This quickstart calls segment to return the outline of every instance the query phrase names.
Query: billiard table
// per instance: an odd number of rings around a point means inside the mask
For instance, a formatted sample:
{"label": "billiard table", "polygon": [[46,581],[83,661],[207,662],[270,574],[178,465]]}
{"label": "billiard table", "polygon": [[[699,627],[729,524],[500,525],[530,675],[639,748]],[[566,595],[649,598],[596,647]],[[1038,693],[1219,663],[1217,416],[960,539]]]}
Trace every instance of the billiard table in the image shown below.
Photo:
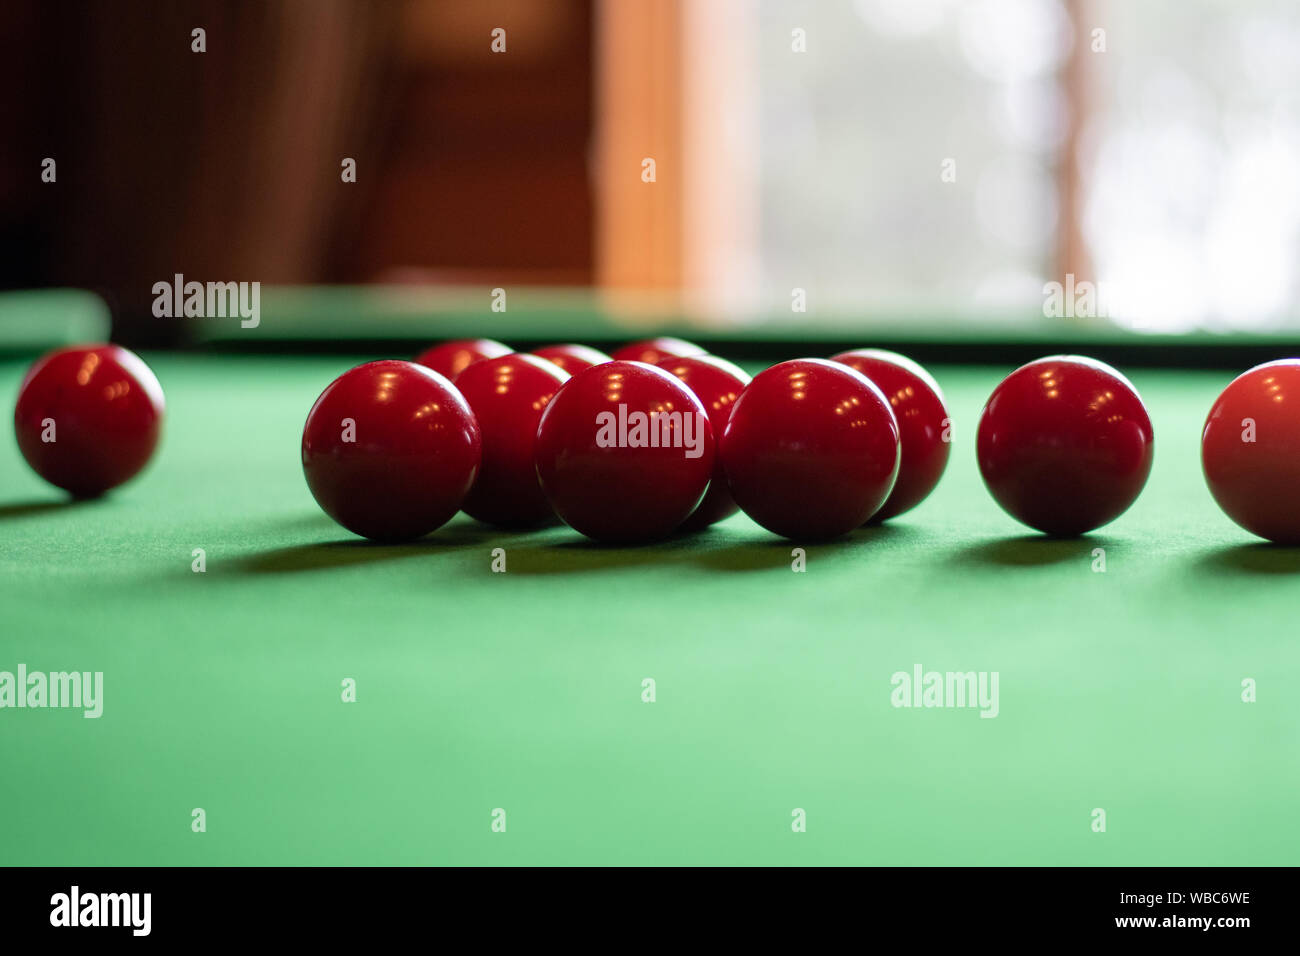
{"label": "billiard table", "polygon": [[[143,475],[100,500],[72,503],[28,471],[11,439],[0,445],[0,670],[103,672],[102,716],[52,709],[0,710],[0,856],[6,864],[126,865],[161,864],[1295,864],[1300,858],[1295,809],[1300,793],[1300,650],[1293,621],[1300,592],[1300,552],[1255,541],[1217,510],[1202,481],[1197,444],[1205,412],[1233,372],[1125,368],[1149,407],[1156,435],[1154,468],[1144,494],[1122,518],[1084,538],[1050,541],[1014,523],[987,495],[974,464],[974,430],[983,401],[1012,364],[932,365],[955,422],[952,462],[935,493],[911,513],[828,544],[777,539],[740,514],[704,532],[642,547],[596,546],[565,527],[506,533],[460,517],[426,539],[402,546],[368,544],[339,528],[316,507],[304,483],[298,447],[306,410],[332,377],[375,354],[271,354],[216,350],[143,353],[167,392],[167,417],[160,451]],[[13,396],[30,355],[0,360],[0,393]],[[928,672],[940,674],[939,706],[923,706]],[[996,701],[959,692],[995,685]]]}

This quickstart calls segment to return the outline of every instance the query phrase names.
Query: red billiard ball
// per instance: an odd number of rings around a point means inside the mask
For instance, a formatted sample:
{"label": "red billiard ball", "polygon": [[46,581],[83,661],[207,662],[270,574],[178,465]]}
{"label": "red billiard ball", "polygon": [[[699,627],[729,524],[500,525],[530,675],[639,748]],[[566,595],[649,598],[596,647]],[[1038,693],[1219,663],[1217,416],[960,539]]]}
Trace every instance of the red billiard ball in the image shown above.
{"label": "red billiard ball", "polygon": [[1235,378],[1216,400],[1207,417],[1202,434],[1202,462],[1205,479],[1214,500],[1233,521],[1251,533],[1280,544],[1300,544],[1300,418],[1295,411],[1300,399],[1300,359],[1285,359],[1260,365]]}
{"label": "red billiard ball", "polygon": [[445,377],[413,362],[387,360],[367,363],[345,372],[326,388],[309,411],[302,437],[302,464],[309,489],[324,511],[344,528],[370,539],[395,541],[416,539],[440,527],[460,509],[478,473],[481,453],[480,429],[467,402]]}
{"label": "red billiard ball", "polygon": [[1153,431],[1146,409],[1132,384],[1117,370],[1099,361],[1079,356],[1062,355],[1039,359],[1012,372],[995,389],[982,412],[977,433],[977,461],[986,486],[1000,506],[1020,522],[1050,535],[1071,536],[1086,533],[1115,519],[1135,501],[1147,480],[1153,460]]}
{"label": "red billiard ball", "polygon": [[[734,404],[751,380],[751,376],[735,365],[714,355],[665,359],[657,365],[680,379],[699,399],[708,413],[715,444],[727,422]],[[735,513],[739,509],[728,487],[720,456],[715,454],[714,474],[705,497],[683,525],[684,530],[695,530],[706,527]]]}
{"label": "red billiard ball", "polygon": [[531,354],[550,361],[571,375],[586,368],[612,360],[611,356],[588,346],[577,344],[556,344],[532,350]]}
{"label": "red billiard ball", "polygon": [[908,511],[924,500],[937,485],[945,470],[950,454],[950,422],[939,385],[925,369],[911,359],[897,353],[875,349],[860,349],[834,355],[831,360],[845,364],[862,373],[881,389],[890,403],[899,427],[901,452],[899,476],[887,500],[872,518],[873,522],[883,521]]}
{"label": "red billiard ball", "polygon": [[654,365],[668,358],[695,357],[707,354],[705,350],[699,346],[681,339],[672,337],[658,337],[652,339],[639,341],[627,344],[612,353],[612,359],[619,361],[637,361]]}
{"label": "red billiard ball", "polygon": [[554,520],[554,512],[542,493],[535,467],[535,447],[539,421],[548,403],[570,376],[551,362],[526,354],[513,354],[480,361],[468,366],[455,383],[473,411],[481,431],[483,448],[481,470],[461,509],[479,521],[504,526],[527,526]]}
{"label": "red billiard ball", "polygon": [[691,514],[705,494],[714,468],[714,444],[707,413],[698,398],[679,380],[664,370],[641,363],[612,361],[578,372],[561,387],[542,415],[537,434],[536,465],[543,492],[560,518],[580,533],[603,542],[637,543],[668,537]]}
{"label": "red billiard ball", "polygon": [[28,371],[21,384],[14,416],[16,439],[24,458],[43,479],[79,497],[95,497],[129,480],[143,469],[153,454],[161,432],[165,402],[161,386],[150,368],[135,354],[112,344],[64,348],[42,357]]}
{"label": "red billiard ball", "polygon": [[779,535],[799,539],[825,539],[845,534],[864,524],[886,500],[897,478],[900,458],[898,426],[885,395],[864,375],[842,364],[820,359],[801,359],[780,363],[758,374],[735,402],[719,445],[732,494],[742,510],[761,526]]}
{"label": "red billiard ball", "polygon": [[418,355],[414,361],[418,364],[432,369],[453,382],[464,369],[473,363],[485,359],[501,357],[513,353],[509,347],[498,341],[483,338],[448,341],[432,347]]}

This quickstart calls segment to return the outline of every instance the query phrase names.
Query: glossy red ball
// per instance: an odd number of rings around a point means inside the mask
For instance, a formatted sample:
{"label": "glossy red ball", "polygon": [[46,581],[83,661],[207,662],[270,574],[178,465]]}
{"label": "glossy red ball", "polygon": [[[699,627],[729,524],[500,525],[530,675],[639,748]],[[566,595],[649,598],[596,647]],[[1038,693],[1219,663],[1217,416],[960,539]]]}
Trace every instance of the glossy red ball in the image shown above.
{"label": "glossy red ball", "polygon": [[432,347],[418,355],[414,361],[418,364],[432,369],[453,382],[462,371],[472,363],[485,359],[501,357],[512,353],[511,349],[503,343],[489,339],[466,339],[448,341]]}
{"label": "glossy red ball", "polygon": [[536,464],[542,489],[558,515],[569,525],[588,537],[607,542],[638,543],[663,538],[675,531],[703,499],[714,467],[714,446],[707,413],[700,402],[683,383],[669,373],[643,363],[612,361],[577,373],[561,387],[542,415],[537,435]]}
{"label": "glossy red ball", "polygon": [[977,434],[977,458],[984,482],[999,505],[1017,520],[1040,531],[1057,536],[1081,535],[1113,520],[1130,507],[1145,485],[1153,461],[1153,431],[1146,409],[1132,384],[1118,371],[1102,362],[1079,356],[1062,355],[1043,358],[1015,370],[995,388],[982,413]]}
{"label": "glossy red ball", "polygon": [[541,491],[535,467],[535,449],[538,425],[546,406],[569,377],[562,369],[546,360],[528,354],[515,354],[479,361],[466,368],[455,383],[475,415],[482,435],[482,460],[479,474],[461,509],[479,521],[503,526],[522,527],[555,520],[554,512]]}
{"label": "glossy red ball", "polygon": [[[751,376],[732,363],[713,355],[664,359],[657,365],[682,381],[702,403],[708,414],[715,445],[725,426],[735,403],[751,380]],[[703,500],[682,526],[684,530],[698,530],[734,514],[739,509],[728,487],[720,455],[716,454],[713,477]]]}
{"label": "glossy red ball", "polygon": [[588,346],[577,344],[556,344],[532,350],[531,354],[550,361],[571,375],[586,368],[612,360],[611,356]]}
{"label": "glossy red ball", "polygon": [[302,464],[308,487],[324,511],[345,528],[363,537],[391,541],[417,539],[446,523],[462,505],[478,473],[481,453],[480,429],[465,399],[445,377],[412,362],[386,360],[368,363],[345,372],[324,390],[307,415],[302,441]]}
{"label": "glossy red ball", "polygon": [[862,373],[881,389],[888,400],[899,426],[901,454],[898,478],[888,498],[870,521],[883,521],[908,511],[923,501],[937,485],[945,470],[950,456],[950,422],[939,384],[922,366],[902,354],[876,349],[859,349],[835,355],[832,360],[849,366]]}
{"label": "glossy red ball", "polygon": [[112,344],[64,348],[42,357],[29,369],[21,384],[14,415],[15,434],[21,453],[34,470],[47,481],[79,497],[95,497],[123,483],[141,471],[153,455],[161,433],[165,404],[162,388],[151,369],[135,354]]}
{"label": "glossy red ball", "polygon": [[623,346],[612,353],[612,359],[619,361],[636,361],[654,365],[668,358],[693,357],[708,354],[702,347],[679,338],[669,337],[658,337],[651,339],[633,342]]}
{"label": "glossy red ball", "polygon": [[1251,533],[1280,544],[1300,545],[1300,414],[1300,359],[1285,359],[1256,366],[1233,380],[1216,400],[1206,419],[1202,436],[1202,463],[1205,480],[1214,499],[1230,519]]}
{"label": "glossy red ball", "polygon": [[732,495],[745,513],[769,531],[794,539],[825,539],[845,534],[865,523],[887,499],[897,477],[900,458],[898,425],[883,393],[862,374],[842,364],[820,359],[801,359],[780,363],[758,374],[736,401],[719,445]]}

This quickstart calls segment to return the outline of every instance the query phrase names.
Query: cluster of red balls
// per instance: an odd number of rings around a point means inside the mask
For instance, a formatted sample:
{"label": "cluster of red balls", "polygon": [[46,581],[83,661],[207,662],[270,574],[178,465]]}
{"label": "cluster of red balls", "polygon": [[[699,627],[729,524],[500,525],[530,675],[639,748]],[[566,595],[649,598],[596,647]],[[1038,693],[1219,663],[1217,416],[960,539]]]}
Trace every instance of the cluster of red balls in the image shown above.
{"label": "cluster of red balls", "polygon": [[[308,414],[301,449],[306,482],[322,508],[349,531],[378,540],[412,540],[438,528],[460,510],[486,523],[511,527],[537,526],[560,519],[594,540],[640,543],[707,526],[740,510],[774,533],[797,539],[828,539],[912,509],[936,487],[948,461],[951,425],[938,384],[921,366],[898,354],[866,349],[777,364],[755,376],[680,339],[653,339],[606,354],[581,345],[552,346],[523,355],[488,339],[444,343],[409,361],[378,361],[355,367],[328,385]],[[1053,356],[1016,369],[994,390],[981,415],[977,437],[978,466],[991,495],[1011,516],[1044,533],[1077,536],[1113,520],[1135,501],[1152,469],[1153,429],[1142,400],[1123,374],[1100,362],[1077,356]],[[63,348],[37,360],[22,381],[13,420],[23,458],[47,481],[80,497],[97,496],[137,475],[155,453],[165,404],[157,378],[139,357],[115,345]],[[1202,433],[1203,472],[1215,501],[1241,527],[1275,542],[1300,545],[1300,415],[1300,358],[1259,365],[1230,382],[1210,411]]]}
{"label": "cluster of red balls", "polygon": [[733,364],[679,339],[662,338],[631,344],[610,355],[577,345],[551,346],[524,355],[490,340],[446,342],[419,355],[414,363],[382,360],[351,369],[327,388],[307,417],[301,454],[308,484],[323,509],[345,527],[366,537],[388,540],[416,538],[440,526],[459,510],[490,524],[526,528],[560,519],[591,539],[631,544],[662,539],[680,530],[699,530],[741,509],[763,527],[791,538],[824,540],[916,506],[936,486],[948,460],[947,417],[939,387],[924,369],[900,355],[868,350],[779,363],[753,378]]}

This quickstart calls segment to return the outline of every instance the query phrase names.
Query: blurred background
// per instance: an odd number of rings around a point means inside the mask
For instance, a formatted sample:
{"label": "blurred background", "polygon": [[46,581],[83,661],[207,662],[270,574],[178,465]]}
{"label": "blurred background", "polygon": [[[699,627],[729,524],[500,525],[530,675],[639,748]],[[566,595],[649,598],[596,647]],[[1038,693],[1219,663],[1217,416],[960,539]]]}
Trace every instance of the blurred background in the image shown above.
{"label": "blurred background", "polygon": [[[151,346],[240,333],[237,325],[154,318],[152,286],[161,279],[263,282],[263,337],[414,337],[471,332],[526,338],[602,337],[605,326],[656,325],[711,336],[947,341],[1029,337],[1069,340],[1072,330],[1119,335],[1296,336],[1300,314],[1300,6],[1292,0],[292,0],[182,3],[7,0],[0,20],[0,289],[72,287],[94,290],[110,305],[119,340]],[[1049,283],[1094,284],[1099,295],[1072,315],[1048,307]],[[486,289],[511,290],[513,320],[490,314]],[[347,286],[351,297],[320,299],[306,287]],[[531,315],[568,328],[529,335]],[[342,181],[343,160],[356,160],[356,182]],[[56,160],[56,182],[42,181],[44,159]],[[195,28],[204,30],[205,52],[193,51]]]}

